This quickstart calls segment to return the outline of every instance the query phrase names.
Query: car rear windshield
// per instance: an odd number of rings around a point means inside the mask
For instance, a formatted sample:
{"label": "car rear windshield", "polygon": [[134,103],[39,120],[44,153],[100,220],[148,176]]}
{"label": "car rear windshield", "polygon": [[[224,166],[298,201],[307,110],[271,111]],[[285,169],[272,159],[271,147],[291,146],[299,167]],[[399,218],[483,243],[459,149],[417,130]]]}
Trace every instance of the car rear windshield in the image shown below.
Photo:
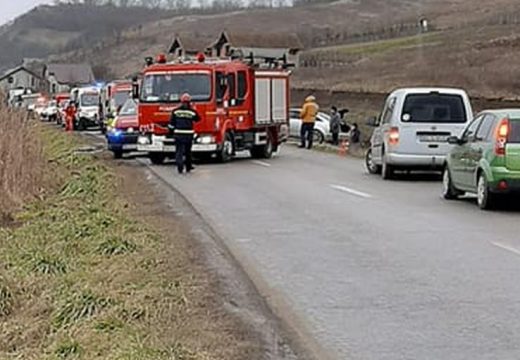
{"label": "car rear windshield", "polygon": [[120,115],[126,116],[129,115],[137,115],[137,104],[134,100],[130,99],[126,101],[122,108],[120,112]]}
{"label": "car rear windshield", "polygon": [[130,97],[130,92],[128,91],[117,91],[114,96],[114,100],[116,108],[118,108],[121,106],[123,106]]}
{"label": "car rear windshield", "polygon": [[510,120],[510,125],[511,125],[509,137],[508,142],[511,143],[520,143],[520,119]]}
{"label": "car rear windshield", "polygon": [[465,123],[467,118],[463,98],[458,95],[431,93],[429,94],[411,94],[406,97],[403,109],[402,121],[406,122],[425,123]]}

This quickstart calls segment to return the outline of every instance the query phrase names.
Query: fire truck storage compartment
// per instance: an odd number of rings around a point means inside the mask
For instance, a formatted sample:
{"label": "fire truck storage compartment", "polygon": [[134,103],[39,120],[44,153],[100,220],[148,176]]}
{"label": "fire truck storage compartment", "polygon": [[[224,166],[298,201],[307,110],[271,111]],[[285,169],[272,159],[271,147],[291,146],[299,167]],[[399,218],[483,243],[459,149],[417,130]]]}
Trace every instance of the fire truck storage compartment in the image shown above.
{"label": "fire truck storage compartment", "polygon": [[285,77],[264,77],[260,74],[257,73],[257,77],[255,80],[255,123],[258,125],[265,125],[287,123],[288,119],[287,89],[288,79]]}

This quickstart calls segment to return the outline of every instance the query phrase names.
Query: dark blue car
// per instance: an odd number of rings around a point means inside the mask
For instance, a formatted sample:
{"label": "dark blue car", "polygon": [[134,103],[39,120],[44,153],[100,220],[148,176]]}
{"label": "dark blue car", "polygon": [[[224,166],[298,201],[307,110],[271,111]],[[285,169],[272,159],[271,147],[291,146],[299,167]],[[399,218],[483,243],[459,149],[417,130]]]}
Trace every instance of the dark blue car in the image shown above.
{"label": "dark blue car", "polygon": [[122,158],[124,153],[132,152],[137,150],[137,141],[139,133],[138,130],[138,119],[137,104],[135,100],[129,99],[122,107],[113,124],[107,128],[106,136],[108,144],[108,149],[113,152],[114,158],[118,159]]}

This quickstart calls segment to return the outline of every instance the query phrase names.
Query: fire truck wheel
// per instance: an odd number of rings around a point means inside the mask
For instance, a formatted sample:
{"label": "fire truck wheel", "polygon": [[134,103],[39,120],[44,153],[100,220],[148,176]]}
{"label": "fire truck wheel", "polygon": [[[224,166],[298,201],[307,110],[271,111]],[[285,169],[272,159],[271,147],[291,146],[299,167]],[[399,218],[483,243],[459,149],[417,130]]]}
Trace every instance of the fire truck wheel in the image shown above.
{"label": "fire truck wheel", "polygon": [[265,145],[253,147],[253,149],[251,149],[251,155],[253,158],[257,158],[270,159],[275,151],[277,150],[274,145],[272,139],[271,135],[267,135],[267,142]]}
{"label": "fire truck wheel", "polygon": [[231,160],[233,156],[234,152],[234,144],[232,136],[230,133],[226,133],[225,140],[220,150],[217,155],[219,162],[225,163]]}
{"label": "fire truck wheel", "polygon": [[160,154],[158,154],[153,153],[149,155],[150,161],[155,165],[161,165],[163,164],[165,160],[165,156],[164,155],[159,153]]}

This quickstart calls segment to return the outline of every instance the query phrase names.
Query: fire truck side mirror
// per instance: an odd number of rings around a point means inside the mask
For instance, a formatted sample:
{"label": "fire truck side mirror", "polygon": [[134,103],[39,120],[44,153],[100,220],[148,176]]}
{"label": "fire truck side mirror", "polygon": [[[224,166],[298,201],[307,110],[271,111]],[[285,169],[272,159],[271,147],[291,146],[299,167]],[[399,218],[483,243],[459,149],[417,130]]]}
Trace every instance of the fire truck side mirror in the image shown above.
{"label": "fire truck side mirror", "polygon": [[138,99],[139,97],[139,84],[136,82],[135,81],[132,85],[132,95],[133,99]]}

